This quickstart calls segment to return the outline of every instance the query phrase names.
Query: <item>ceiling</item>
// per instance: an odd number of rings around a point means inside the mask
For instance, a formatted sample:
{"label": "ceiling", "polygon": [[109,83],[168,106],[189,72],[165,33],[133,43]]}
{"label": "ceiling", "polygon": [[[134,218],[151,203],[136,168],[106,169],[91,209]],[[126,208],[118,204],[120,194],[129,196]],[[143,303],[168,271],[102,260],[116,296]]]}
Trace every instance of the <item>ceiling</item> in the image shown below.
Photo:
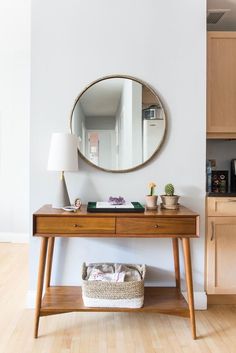
{"label": "ceiling", "polygon": [[236,31],[236,0],[207,0],[207,9],[229,9],[230,11],[226,13],[225,14],[219,21],[218,23],[214,24],[208,24],[207,29],[211,31]]}
{"label": "ceiling", "polygon": [[120,101],[124,80],[120,78],[116,78],[114,79],[110,79],[102,81],[90,87],[83,95],[80,100],[82,107],[85,116],[94,116],[98,117],[113,116],[116,114]]}

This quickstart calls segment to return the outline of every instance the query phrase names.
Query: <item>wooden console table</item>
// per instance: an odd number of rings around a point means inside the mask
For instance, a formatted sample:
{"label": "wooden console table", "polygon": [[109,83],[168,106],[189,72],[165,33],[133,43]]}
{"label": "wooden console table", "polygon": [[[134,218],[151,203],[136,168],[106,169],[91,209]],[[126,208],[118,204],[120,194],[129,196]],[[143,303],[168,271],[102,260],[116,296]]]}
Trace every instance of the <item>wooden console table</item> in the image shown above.
{"label": "wooden console table", "polygon": [[[199,236],[199,215],[182,206],[177,210],[172,211],[168,210],[146,211],[144,213],[87,213],[85,205],[81,210],[74,213],[66,212],[62,210],[54,209],[50,206],[46,205],[33,214],[33,235],[41,238],[41,245],[38,276],[36,305],[35,314],[35,323],[34,338],[38,337],[39,316],[44,316],[62,313],[80,311],[105,311],[116,312],[124,311],[147,312],[154,312],[185,317],[190,317],[193,338],[196,339],[196,332],[193,291],[190,246],[190,238],[195,238]],[[80,286],[50,286],[50,282],[54,244],[55,237],[94,237],[145,238],[172,238],[176,285],[175,287],[145,287],[145,296],[144,305],[141,309],[113,308],[89,308],[84,306]],[[180,284],[179,247],[178,238],[182,240],[188,298],[188,305],[181,293]],[[42,299],[44,282],[45,284],[45,293]]]}

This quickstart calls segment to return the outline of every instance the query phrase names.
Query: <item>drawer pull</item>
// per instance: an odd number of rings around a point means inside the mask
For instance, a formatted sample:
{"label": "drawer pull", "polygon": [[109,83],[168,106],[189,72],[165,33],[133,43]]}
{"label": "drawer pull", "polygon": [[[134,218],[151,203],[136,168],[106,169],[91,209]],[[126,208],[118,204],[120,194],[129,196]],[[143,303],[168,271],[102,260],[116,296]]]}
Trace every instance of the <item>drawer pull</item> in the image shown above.
{"label": "drawer pull", "polygon": [[211,225],[212,231],[211,235],[211,239],[209,240],[213,241],[214,237],[215,230],[214,227],[214,223],[212,220]]}
{"label": "drawer pull", "polygon": [[158,228],[160,226],[157,224],[153,227]]}
{"label": "drawer pull", "polygon": [[79,224],[75,224],[72,226],[76,227],[80,227],[80,225]]}
{"label": "drawer pull", "polygon": [[233,200],[229,199],[228,202],[236,202],[236,200],[234,198]]}

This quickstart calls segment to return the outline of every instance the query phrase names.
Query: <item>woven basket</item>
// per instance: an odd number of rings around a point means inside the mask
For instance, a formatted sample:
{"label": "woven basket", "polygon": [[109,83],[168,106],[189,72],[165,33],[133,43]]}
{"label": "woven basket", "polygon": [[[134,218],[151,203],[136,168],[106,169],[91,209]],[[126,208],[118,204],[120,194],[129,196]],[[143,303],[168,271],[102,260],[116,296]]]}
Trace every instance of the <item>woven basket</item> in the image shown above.
{"label": "woven basket", "polygon": [[144,298],[144,284],[145,272],[146,270],[145,265],[126,265],[138,270],[141,275],[142,279],[138,281],[122,282],[113,282],[91,281],[86,280],[87,272],[87,267],[85,263],[83,263],[82,272],[82,295],[85,307],[106,307],[129,308],[139,308],[143,306]]}

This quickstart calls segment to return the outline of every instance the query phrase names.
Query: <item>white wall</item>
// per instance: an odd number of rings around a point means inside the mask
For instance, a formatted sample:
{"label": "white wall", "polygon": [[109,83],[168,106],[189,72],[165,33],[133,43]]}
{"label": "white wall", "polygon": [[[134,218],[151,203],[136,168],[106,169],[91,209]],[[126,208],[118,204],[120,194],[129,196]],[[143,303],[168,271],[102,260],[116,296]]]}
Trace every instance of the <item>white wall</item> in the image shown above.
{"label": "white wall", "polygon": [[82,107],[82,106],[79,101],[75,107],[73,116],[74,116],[72,123],[72,130],[74,134],[78,137],[78,146],[81,152],[84,153],[85,151],[85,140],[84,136],[86,135],[85,128],[85,116]]}
{"label": "white wall", "polygon": [[125,79],[123,83],[123,86],[119,104],[116,115],[116,118],[119,132],[118,136],[119,156],[118,154],[119,166],[120,169],[128,169],[141,164],[142,162],[142,85],[134,81],[129,80]]}
{"label": "white wall", "polygon": [[119,122],[119,157],[118,155],[119,163],[119,169],[129,169],[132,165],[132,158],[133,154],[132,147],[132,83],[129,79],[124,81],[119,106],[117,112],[117,117],[116,117]]}
{"label": "white wall", "polygon": [[29,117],[30,95],[30,0],[1,0],[0,5],[0,110],[0,219],[0,241],[21,241],[28,239],[29,225]]}
{"label": "white wall", "polygon": [[[94,1],[64,0],[38,1],[34,0],[32,6],[32,80],[31,143],[31,212],[46,203],[51,203],[56,183],[57,174],[46,170],[49,143],[51,132],[68,130],[68,118],[75,98],[86,85],[97,78],[108,74],[119,73],[135,76],[149,83],[160,95],[166,109],[168,120],[168,132],[166,141],[160,153],[148,166],[132,173],[118,174],[105,173],[89,166],[80,160],[80,172],[66,175],[71,200],[80,195],[85,204],[88,200],[105,200],[111,195],[121,195],[128,199],[144,202],[148,182],[154,181],[158,184],[157,192],[161,195],[165,183],[170,182],[175,184],[177,193],[181,195],[181,202],[201,214],[201,238],[192,242],[193,265],[195,290],[203,290],[204,254],[204,226],[205,168],[205,21],[206,4],[204,0],[195,1],[131,0],[112,1],[108,0]],[[172,282],[173,261],[170,241],[154,239],[147,240],[117,239],[62,239],[56,241],[56,249],[53,273],[53,282],[62,283],[80,283],[81,261],[117,261],[145,263],[149,266],[149,281]],[[31,238],[31,289],[35,289],[39,246],[39,241]]]}
{"label": "white wall", "polygon": [[132,108],[131,112],[132,126],[130,133],[132,137],[132,165],[138,165],[142,163],[143,159],[142,131],[142,87],[139,83],[135,82],[132,82],[131,86],[132,98]]}

